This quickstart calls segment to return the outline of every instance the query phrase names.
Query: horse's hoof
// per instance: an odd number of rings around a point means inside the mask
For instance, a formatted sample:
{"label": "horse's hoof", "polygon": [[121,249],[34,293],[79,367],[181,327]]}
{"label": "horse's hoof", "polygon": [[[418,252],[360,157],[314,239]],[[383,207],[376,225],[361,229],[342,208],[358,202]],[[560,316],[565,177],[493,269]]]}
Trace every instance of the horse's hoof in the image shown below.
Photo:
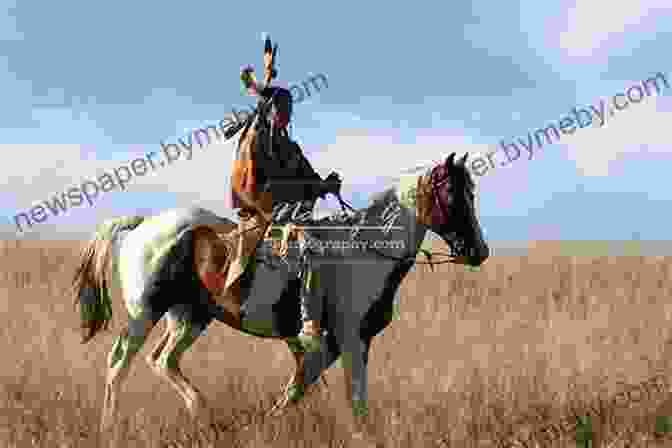
{"label": "horse's hoof", "polygon": [[292,402],[297,402],[303,398],[305,394],[305,388],[303,384],[299,383],[291,383],[287,388],[286,396],[288,400]]}
{"label": "horse's hoof", "polygon": [[267,416],[270,417],[278,417],[282,415],[286,409],[288,405],[289,401],[287,397],[286,396],[283,398],[278,400],[274,406],[268,411]]}
{"label": "horse's hoof", "polygon": [[368,416],[369,412],[368,411],[368,404],[366,400],[353,400],[352,405],[353,415],[356,417],[364,417]]}
{"label": "horse's hoof", "polygon": [[321,336],[315,335],[306,335],[300,334],[300,335],[288,338],[286,340],[287,343],[291,352],[296,353],[311,353],[320,352],[322,343]]}
{"label": "horse's hoof", "polygon": [[287,387],[283,398],[279,399],[275,405],[268,411],[267,415],[271,417],[277,417],[283,414],[288,407],[297,403],[302,399],[305,394],[305,389],[303,385],[298,383],[290,383]]}
{"label": "horse's hoof", "polygon": [[303,348],[305,352],[313,353],[321,351],[321,337],[317,335],[299,335],[299,339]]}
{"label": "horse's hoof", "polygon": [[301,342],[298,337],[294,336],[296,337],[291,337],[286,339],[286,342],[288,346],[290,351],[293,353],[300,353],[304,352],[304,348]]}

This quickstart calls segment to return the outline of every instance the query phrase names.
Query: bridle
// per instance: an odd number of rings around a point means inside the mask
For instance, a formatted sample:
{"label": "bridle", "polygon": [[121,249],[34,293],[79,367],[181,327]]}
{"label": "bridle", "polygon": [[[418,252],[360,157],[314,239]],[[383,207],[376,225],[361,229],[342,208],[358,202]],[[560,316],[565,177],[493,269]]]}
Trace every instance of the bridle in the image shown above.
{"label": "bridle", "polygon": [[441,212],[441,216],[442,218],[441,223],[445,223],[448,222],[448,218],[447,207],[443,202],[438,190],[444,183],[448,182],[448,177],[444,178],[443,180],[437,181],[434,180],[435,172],[431,173],[430,178],[432,195],[432,199],[433,199],[437,209]]}

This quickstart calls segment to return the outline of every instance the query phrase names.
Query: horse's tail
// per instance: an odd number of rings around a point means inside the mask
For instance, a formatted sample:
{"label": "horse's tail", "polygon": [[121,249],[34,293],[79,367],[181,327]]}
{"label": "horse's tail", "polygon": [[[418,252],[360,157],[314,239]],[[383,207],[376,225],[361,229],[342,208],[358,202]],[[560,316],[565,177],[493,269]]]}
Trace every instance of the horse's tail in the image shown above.
{"label": "horse's tail", "polygon": [[91,240],[84,247],[81,254],[79,266],[73,278],[72,291],[75,306],[79,303],[82,333],[82,344],[89,342],[101,329],[107,329],[112,316],[112,309],[108,283],[109,269],[113,243],[119,232],[126,230],[132,230],[141,224],[145,218],[140,216],[117,217],[100,224]]}

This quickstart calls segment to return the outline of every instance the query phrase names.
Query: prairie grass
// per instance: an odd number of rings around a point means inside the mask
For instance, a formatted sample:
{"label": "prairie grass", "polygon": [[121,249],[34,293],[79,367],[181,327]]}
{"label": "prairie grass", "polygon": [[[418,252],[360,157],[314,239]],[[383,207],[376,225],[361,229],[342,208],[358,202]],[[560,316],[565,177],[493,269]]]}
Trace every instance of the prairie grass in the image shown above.
{"label": "prairie grass", "polygon": [[[517,437],[519,446],[576,446],[574,431],[554,442],[524,442],[543,428],[572,414],[592,416],[594,447],[671,446],[672,441],[655,430],[658,416],[672,415],[672,401],[665,392],[652,393],[642,401],[618,406],[610,399],[628,384],[638,384],[658,373],[670,377],[670,338],[672,262],[669,257],[569,257],[538,247],[526,256],[492,256],[479,272],[468,272],[455,266],[439,265],[434,272],[417,265],[400,287],[400,317],[373,341],[369,372],[371,416],[391,447],[502,447]],[[0,342],[3,348],[0,366],[0,447],[94,447],[100,412],[106,357],[114,337],[125,324],[125,313],[119,300],[115,300],[112,330],[81,346],[76,329],[78,316],[67,293],[78,252],[75,242],[0,242]],[[326,375],[328,386],[317,387],[299,407],[276,419],[264,419],[261,412],[276,398],[294,365],[283,342],[260,340],[214,323],[183,360],[183,371],[205,392],[222,422],[247,422],[246,429],[226,431],[219,446],[268,447],[336,447],[345,436],[338,422],[346,411],[342,370],[334,366]],[[156,330],[133,365],[120,405],[126,447],[190,446],[190,425],[179,396],[150,372],[142,359],[161,332]]]}

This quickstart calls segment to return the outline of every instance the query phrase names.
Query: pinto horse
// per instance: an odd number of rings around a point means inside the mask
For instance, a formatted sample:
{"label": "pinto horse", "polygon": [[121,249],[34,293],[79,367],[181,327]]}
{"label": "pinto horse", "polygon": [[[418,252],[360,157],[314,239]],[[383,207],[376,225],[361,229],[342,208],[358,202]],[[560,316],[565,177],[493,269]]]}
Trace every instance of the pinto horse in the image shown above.
{"label": "pinto horse", "polygon": [[[419,177],[413,184],[389,188],[373,197],[368,207],[324,218],[304,231],[307,237],[303,248],[291,247],[283,260],[264,243],[259,246],[251,269],[244,274],[242,285],[245,291],[241,305],[242,332],[264,338],[284,338],[295,355],[296,370],[287,387],[287,394],[281,408],[301,400],[306,386],[316,383],[321,373],[342,355],[346,378],[347,398],[352,408],[352,434],[365,435],[367,408],[367,362],[372,339],[392,322],[395,296],[402,281],[414,264],[427,230],[437,233],[450,248],[449,262],[478,267],[490,256],[474,207],[474,184],[465,165],[467,155],[456,162],[454,153]],[[129,324],[118,336],[109,355],[101,431],[114,427],[119,394],[132,362],[154,326],[165,316],[167,321],[165,334],[146,359],[153,372],[168,382],[182,398],[193,417],[211,418],[204,395],[184,376],[179,365],[181,357],[214,319],[227,323],[227,311],[215,303],[196,273],[195,254],[199,231],[206,229],[225,232],[236,228],[235,223],[200,207],[183,210],[169,210],[152,217],[117,218],[103,225],[86,247],[75,282],[76,299],[80,304],[83,322],[95,321],[93,334],[86,336],[87,341],[110,320],[111,314],[109,285],[119,284],[129,316]],[[304,353],[296,350],[291,341],[300,329],[299,289],[310,283],[313,293],[321,296],[324,333],[320,352]],[[297,281],[297,266],[302,262],[310,262],[314,282]]]}

